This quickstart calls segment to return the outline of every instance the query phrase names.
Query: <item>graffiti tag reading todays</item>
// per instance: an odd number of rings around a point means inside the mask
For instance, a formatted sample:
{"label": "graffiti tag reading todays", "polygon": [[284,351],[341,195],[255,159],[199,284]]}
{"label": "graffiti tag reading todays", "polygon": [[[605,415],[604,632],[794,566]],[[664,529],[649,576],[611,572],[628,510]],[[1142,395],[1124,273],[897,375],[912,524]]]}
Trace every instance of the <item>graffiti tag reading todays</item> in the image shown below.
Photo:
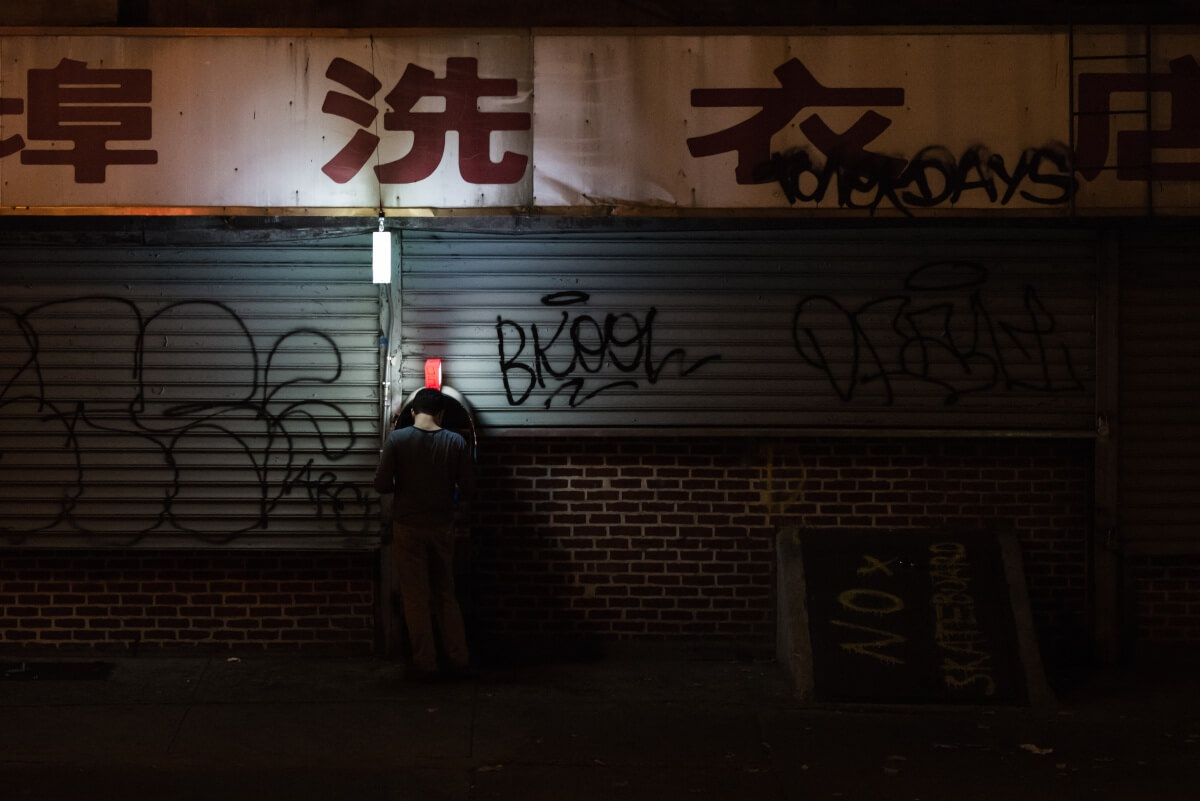
{"label": "graffiti tag reading todays", "polygon": [[841,143],[818,144],[824,139],[809,134],[815,148],[825,155],[824,163],[813,159],[807,149],[799,148],[774,154],[755,174],[778,182],[790,205],[799,201],[821,203],[829,199],[831,186],[839,208],[866,209],[873,214],[884,201],[911,217],[911,207],[927,208],[945,203],[956,204],[968,193],[983,193],[991,203],[1009,204],[1015,194],[1036,204],[1059,205],[1068,202],[1078,190],[1078,181],[1073,177],[1069,147],[1060,143],[1025,150],[1010,169],[1003,157],[981,146],[969,149],[957,160],[948,149],[938,146],[926,147],[909,160],[862,152],[848,156]]}
{"label": "graffiti tag reading todays", "polygon": [[741,123],[722,131],[687,139],[690,154],[701,158],[735,150],[738,156],[735,177],[738,184],[778,183],[791,206],[799,201],[821,203],[829,199],[830,188],[838,207],[875,210],[885,201],[908,215],[911,207],[931,207],[947,202],[954,204],[968,192],[983,192],[992,203],[1006,204],[1017,194],[1031,202],[1053,206],[1070,201],[1077,189],[1069,146],[1059,143],[1025,150],[1010,168],[1003,157],[982,146],[973,147],[957,158],[943,146],[928,146],[909,160],[867,150],[867,146],[891,126],[893,120],[874,110],[866,110],[850,127],[838,134],[816,113],[810,114],[797,124],[819,157],[802,148],[772,153],[770,139],[804,109],[826,107],[904,106],[906,93],[901,87],[832,88],[822,85],[798,59],[792,58],[774,71],[779,88],[693,89],[692,106],[761,107],[760,111]]}
{"label": "graffiti tag reading todays", "polygon": [[[683,348],[675,348],[658,357],[654,351],[654,326],[658,310],[652,306],[641,316],[631,312],[609,313],[601,319],[587,314],[572,315],[568,308],[586,305],[590,296],[585,292],[570,291],[545,295],[540,301],[546,307],[564,307],[556,325],[540,328],[535,322],[527,327],[498,315],[496,326],[500,369],[508,403],[515,406],[525,403],[536,389],[553,388],[543,405],[549,409],[556,397],[565,393],[569,408],[578,407],[604,392],[618,388],[639,389],[643,378],[648,384],[657,384],[670,362],[676,364],[678,377],[685,377],[721,356],[712,354],[691,360]],[[614,373],[637,377],[607,380]],[[599,380],[589,383],[588,376],[597,376]]]}
{"label": "graffiti tag reading todays", "polygon": [[[825,201],[832,186],[838,207],[875,209],[885,200],[899,210],[958,202],[966,192],[984,192],[990,202],[1005,205],[1017,194],[1033,204],[1060,205],[1069,202],[1077,192],[1076,170],[1090,182],[1111,165],[1119,181],[1200,181],[1200,166],[1185,156],[1200,145],[1200,65],[1191,54],[1171,59],[1167,72],[1080,73],[1078,81],[1078,147],[1074,154],[1064,142],[1041,143],[1025,149],[1009,167],[1004,157],[981,146],[972,147],[957,158],[944,147],[930,145],[909,160],[865,149],[891,126],[894,120],[870,108],[839,134],[814,112],[797,124],[819,157],[802,148],[772,153],[770,139],[802,112],[810,108],[897,107],[905,105],[905,90],[900,87],[826,87],[795,57],[773,70],[779,87],[699,88],[691,90],[692,107],[757,107],[761,110],[731,128],[687,139],[690,154],[698,158],[736,151],[735,181],[740,185],[778,182],[789,203]],[[1157,119],[1116,134],[1115,165],[1109,162],[1111,128],[1115,114],[1112,96],[1123,93],[1138,95],[1165,94],[1169,97],[1168,127],[1159,129]],[[1178,152],[1177,161],[1156,161],[1160,153]]]}
{"label": "graffiti tag reading todays", "polygon": [[[342,357],[333,339],[322,331],[304,327],[277,336],[263,358],[247,325],[232,308],[220,302],[199,300],[174,302],[146,315],[127,298],[88,296],[40,304],[22,312],[0,307],[0,338],[23,350],[0,386],[0,420],[12,432],[0,449],[0,476],[6,509],[0,520],[0,534],[17,539],[40,532],[108,534],[136,540],[149,535],[190,534],[211,542],[225,542],[251,531],[268,531],[284,499],[307,501],[305,515],[328,521],[343,535],[370,535],[377,500],[327,466],[351,454],[356,437],[352,418],[334,402],[299,398],[298,387],[334,384],[342,374]],[[60,337],[56,321],[71,317],[102,321],[108,339],[126,342],[118,366],[127,379],[96,390],[95,397],[80,399],[79,352],[61,347],[44,349],[41,343]],[[179,332],[195,329],[191,317],[204,319],[204,331],[221,331],[222,351],[236,353],[235,363],[222,366],[223,376],[235,386],[229,398],[166,401],[167,387],[178,386],[175,370],[188,368],[197,356],[193,350],[171,348]],[[56,450],[32,472],[21,465],[29,459],[24,437],[56,444]],[[197,394],[213,394],[211,380],[203,385],[188,384]],[[141,488],[132,494],[121,491],[125,485]],[[11,494],[20,485],[22,498]]]}
{"label": "graffiti tag reading todays", "polygon": [[[1076,393],[1086,390],[1075,371],[1068,345],[1055,337],[1058,331],[1055,316],[1030,285],[1023,290],[1020,319],[1002,319],[992,313],[983,293],[990,275],[986,267],[969,261],[933,262],[914,270],[904,281],[908,294],[882,296],[852,309],[826,294],[805,297],[797,304],[793,319],[793,340],[801,360],[825,374],[840,399],[847,402],[869,395],[891,406],[901,381],[915,381],[939,387],[945,404],[953,404],[972,393],[1021,390],[1045,393]],[[835,349],[847,349],[851,358],[837,360],[831,355]],[[824,322],[828,317],[836,321],[832,326]]]}

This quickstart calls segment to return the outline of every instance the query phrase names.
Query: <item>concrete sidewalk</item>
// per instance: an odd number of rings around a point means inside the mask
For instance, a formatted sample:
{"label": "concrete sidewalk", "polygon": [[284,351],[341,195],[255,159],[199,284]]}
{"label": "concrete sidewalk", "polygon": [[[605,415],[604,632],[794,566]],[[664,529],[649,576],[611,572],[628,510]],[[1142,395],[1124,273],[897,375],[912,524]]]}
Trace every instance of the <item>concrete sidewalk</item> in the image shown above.
{"label": "concrete sidewalk", "polygon": [[406,685],[398,664],[364,658],[118,658],[109,677],[101,680],[0,680],[0,799],[379,799],[646,800],[954,799],[1096,799],[1164,801],[1200,798],[1200,693],[1191,675],[1106,674],[1045,708],[895,708],[804,705],[796,701],[774,663],[699,658],[676,650],[596,660],[486,669],[473,681],[432,685]]}

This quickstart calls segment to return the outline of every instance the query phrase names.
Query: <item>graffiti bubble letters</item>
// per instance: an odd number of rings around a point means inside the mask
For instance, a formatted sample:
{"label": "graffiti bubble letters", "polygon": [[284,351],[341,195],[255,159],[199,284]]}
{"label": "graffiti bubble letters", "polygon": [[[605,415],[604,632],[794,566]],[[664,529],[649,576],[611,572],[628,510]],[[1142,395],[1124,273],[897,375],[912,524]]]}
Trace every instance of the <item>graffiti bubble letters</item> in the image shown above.
{"label": "graffiti bubble letters", "polygon": [[[560,393],[569,392],[568,406],[575,408],[605,391],[620,387],[639,389],[640,382],[629,377],[589,387],[586,376],[604,373],[605,368],[629,375],[641,372],[649,384],[657,383],[668,362],[677,362],[680,377],[686,377],[706,364],[719,359],[720,355],[710,355],[689,362],[686,352],[679,347],[657,359],[652,348],[657,309],[651,306],[641,318],[630,312],[607,314],[602,320],[587,314],[573,315],[565,308],[551,333],[534,324],[526,326],[498,316],[496,327],[500,368],[508,403],[513,406],[524,404],[536,388],[545,389],[549,380],[559,382],[543,403],[546,409]],[[568,291],[543,296],[540,301],[546,307],[572,307],[585,305],[590,298],[586,292]]]}
{"label": "graffiti bubble letters", "polygon": [[[46,302],[25,310],[0,307],[0,338],[11,355],[0,378],[0,424],[22,435],[0,443],[0,536],[17,541],[36,533],[118,535],[134,542],[148,535],[193,535],[218,544],[278,526],[274,516],[301,515],[321,519],[323,528],[358,537],[371,534],[378,502],[333,466],[355,454],[354,419],[340,405],[323,399],[322,385],[336,385],[343,376],[343,357],[330,334],[306,327],[271,335],[265,356],[247,324],[232,307],[218,301],[192,300],[170,303],[147,315],[134,301],[114,296],[85,296]],[[104,333],[96,358],[104,383],[89,394],[81,389],[80,363],[91,358],[91,343],[78,342],[74,331],[92,320],[103,321]],[[81,321],[64,336],[62,320]],[[203,380],[188,372],[206,364]],[[208,337],[193,336],[201,325]]]}
{"label": "graffiti bubble letters", "polygon": [[[1048,393],[1078,392],[1085,389],[1075,373],[1068,346],[1051,338],[1057,332],[1056,320],[1032,286],[1026,286],[1020,301],[1024,318],[1018,322],[996,318],[989,309],[982,292],[990,275],[984,266],[968,262],[949,261],[927,264],[910,273],[904,286],[911,294],[879,297],[851,311],[835,299],[824,295],[807,296],[797,304],[793,321],[793,341],[802,360],[825,374],[838,397],[846,403],[862,396],[870,385],[878,386],[883,404],[894,403],[900,381],[906,379],[941,388],[944,404],[953,404],[970,393],[1018,389]],[[833,357],[834,350],[846,350],[847,358]],[[954,293],[962,293],[961,305],[952,299]]]}

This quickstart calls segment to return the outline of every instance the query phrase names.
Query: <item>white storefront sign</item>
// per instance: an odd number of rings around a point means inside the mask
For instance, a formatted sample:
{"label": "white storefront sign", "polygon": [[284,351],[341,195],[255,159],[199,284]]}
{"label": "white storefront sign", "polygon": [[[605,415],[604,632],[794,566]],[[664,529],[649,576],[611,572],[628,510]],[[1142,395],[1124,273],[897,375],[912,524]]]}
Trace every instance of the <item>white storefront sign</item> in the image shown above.
{"label": "white storefront sign", "polygon": [[[1158,34],[1149,70],[1119,61],[1071,62],[1072,51],[1123,49],[1135,37],[1118,31],[1071,39],[1066,31],[895,31],[778,34],[481,32],[219,35],[202,32],[0,36],[0,213],[239,211],[318,215],[339,210],[524,209],[566,213],[599,207],[625,213],[807,213],[928,215],[950,213],[1084,214],[1149,209],[1188,213],[1200,206],[1194,108],[1200,107],[1199,36],[1177,32]],[[1130,96],[1152,108],[1130,122]]]}

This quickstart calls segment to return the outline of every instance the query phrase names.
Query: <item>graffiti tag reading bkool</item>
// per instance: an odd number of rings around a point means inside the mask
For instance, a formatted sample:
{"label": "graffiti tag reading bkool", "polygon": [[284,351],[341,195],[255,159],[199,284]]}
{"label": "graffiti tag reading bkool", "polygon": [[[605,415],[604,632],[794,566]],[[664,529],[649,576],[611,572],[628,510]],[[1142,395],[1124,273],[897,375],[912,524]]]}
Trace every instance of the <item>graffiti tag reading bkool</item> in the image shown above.
{"label": "graffiti tag reading bkool", "polygon": [[[609,390],[621,387],[638,389],[640,380],[622,379],[589,387],[586,375],[599,373],[607,367],[624,374],[642,373],[649,384],[657,383],[669,361],[678,363],[678,376],[686,377],[707,363],[720,359],[720,355],[709,355],[689,362],[685,350],[676,347],[657,359],[653,349],[653,329],[658,310],[651,306],[641,319],[632,312],[609,313],[601,319],[585,314],[572,315],[565,308],[552,332],[531,323],[527,329],[517,322],[498,316],[496,327],[500,368],[508,403],[515,406],[523,404],[537,388],[546,389],[549,381],[559,382],[543,403],[546,409],[560,393],[569,393],[568,406],[574,408]],[[566,291],[543,296],[540,303],[548,307],[571,307],[586,304],[590,298],[586,292]]]}

